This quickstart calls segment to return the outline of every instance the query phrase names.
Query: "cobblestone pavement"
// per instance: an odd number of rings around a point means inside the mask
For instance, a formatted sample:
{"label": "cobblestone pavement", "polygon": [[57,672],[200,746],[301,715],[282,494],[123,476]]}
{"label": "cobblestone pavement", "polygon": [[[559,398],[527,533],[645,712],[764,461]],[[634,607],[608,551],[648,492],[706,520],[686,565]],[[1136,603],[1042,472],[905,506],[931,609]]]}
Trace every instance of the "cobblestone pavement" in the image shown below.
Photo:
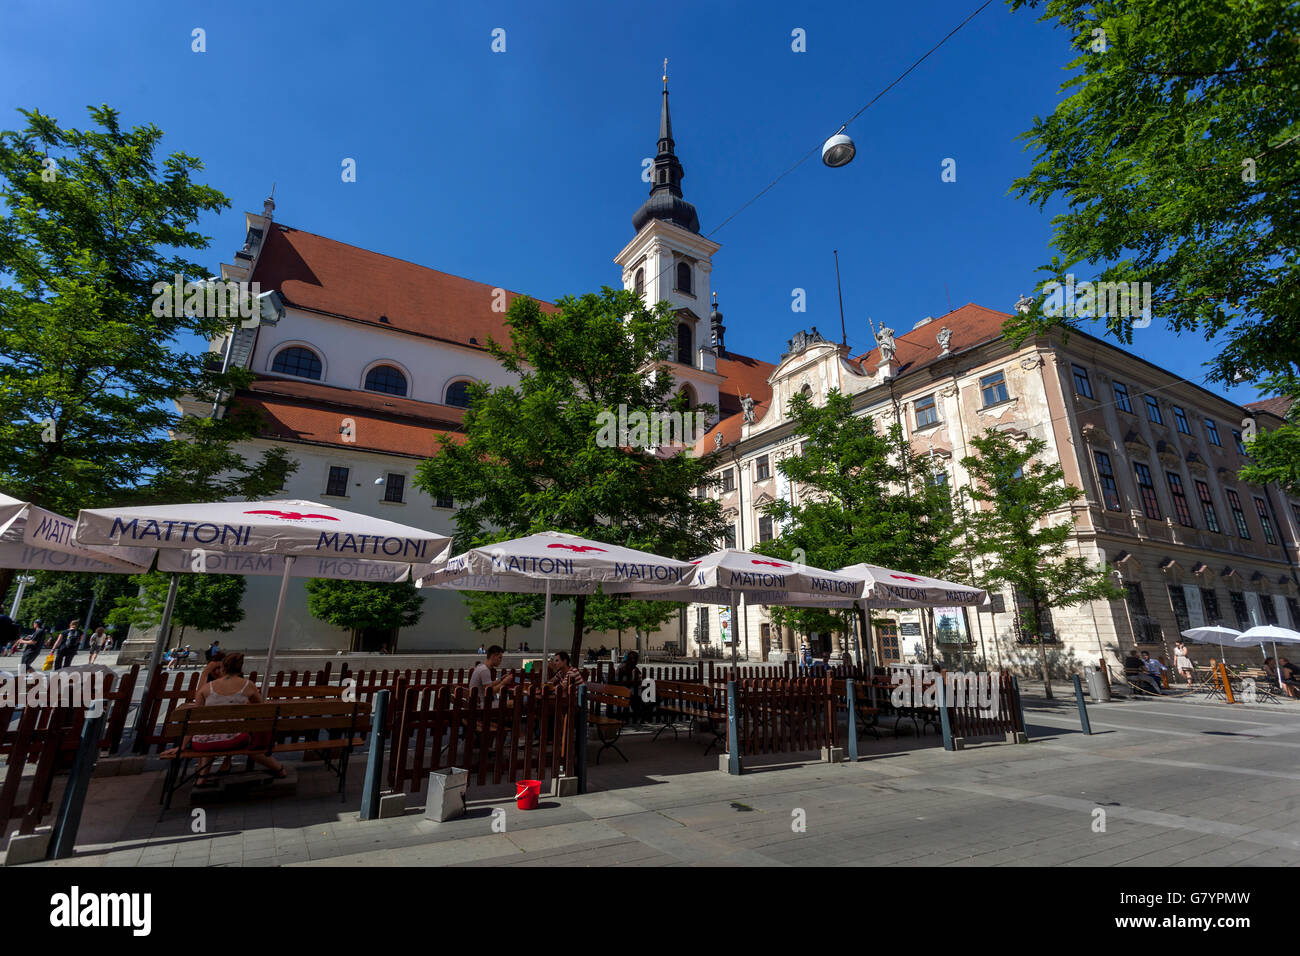
{"label": "cobblestone pavement", "polygon": [[739,778],[718,771],[717,755],[703,756],[703,739],[625,735],[627,765],[610,752],[590,772],[590,793],[568,798],[543,797],[537,811],[516,810],[510,785],[471,787],[468,816],[440,824],[423,819],[423,794],[410,794],[406,815],[367,823],[357,820],[364,759],[353,761],[346,800],[340,801],[334,780],[319,764],[293,764],[296,780],[240,801],[206,805],[203,832],[183,790],[170,813],[159,822],[160,772],[94,779],[75,858],[39,866],[494,865],[722,865],[1217,866],[1300,864],[1300,712],[1294,705],[1229,705],[1187,699],[1123,701],[1089,707],[1094,736],[1082,735],[1073,697],[1048,701],[1029,692],[1024,701],[1031,744],[980,743],[958,753],[944,752],[933,737],[865,740],[858,763],[777,763],[752,760]]}

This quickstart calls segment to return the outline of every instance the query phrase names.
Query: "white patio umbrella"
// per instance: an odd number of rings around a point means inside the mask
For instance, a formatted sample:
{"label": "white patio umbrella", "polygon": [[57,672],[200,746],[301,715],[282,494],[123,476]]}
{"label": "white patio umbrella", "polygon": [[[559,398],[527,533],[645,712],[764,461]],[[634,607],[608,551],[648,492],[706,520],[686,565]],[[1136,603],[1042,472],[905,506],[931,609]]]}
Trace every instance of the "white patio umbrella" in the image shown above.
{"label": "white patio umbrella", "polygon": [[74,521],[47,509],[0,494],[0,567],[39,570],[60,570],[90,573],[112,573],[135,574],[147,571],[154,559],[156,547],[123,547],[105,548],[89,547],[74,541]]}
{"label": "white patio umbrella", "polygon": [[1268,641],[1273,644],[1273,658],[1280,686],[1284,683],[1276,645],[1280,643],[1287,644],[1300,644],[1300,632],[1275,625],[1257,625],[1240,634],[1235,640],[1236,644],[1260,643],[1261,652],[1268,656],[1264,650],[1264,641]]}
{"label": "white patio umbrella", "polygon": [[[739,599],[743,595],[747,603],[787,606],[848,607],[862,594],[864,582],[847,575],[737,549],[722,549],[692,562],[696,568],[695,576],[686,587],[668,589],[653,595],[629,593],[630,597],[718,604],[730,607],[733,633],[733,664],[738,653]],[[605,590],[634,592],[636,588],[622,588],[616,585]]]}
{"label": "white patio umbrella", "polygon": [[1181,632],[1181,636],[1197,643],[1216,644],[1222,646],[1236,646],[1236,638],[1242,633],[1232,628],[1217,625],[1192,628]]}
{"label": "white patio umbrella", "polygon": [[540,593],[546,594],[543,626],[543,662],[549,651],[550,596],[593,594],[599,588],[650,593],[688,583],[696,572],[692,564],[617,545],[555,531],[550,531],[473,548],[448,560],[442,570],[416,566],[417,586],[445,589]]}
{"label": "white patio umbrella", "polygon": [[[445,562],[452,539],[437,533],[305,500],[280,500],[260,502],[220,502],[81,510],[76,525],[75,538],[78,543],[97,545],[148,545],[161,549],[191,552],[202,551],[203,568],[213,556],[277,555],[283,558],[281,585],[267,652],[265,684],[271,673],[289,579],[299,558],[363,560],[406,565],[417,563],[435,566]],[[174,574],[151,668],[157,669],[178,581]]]}

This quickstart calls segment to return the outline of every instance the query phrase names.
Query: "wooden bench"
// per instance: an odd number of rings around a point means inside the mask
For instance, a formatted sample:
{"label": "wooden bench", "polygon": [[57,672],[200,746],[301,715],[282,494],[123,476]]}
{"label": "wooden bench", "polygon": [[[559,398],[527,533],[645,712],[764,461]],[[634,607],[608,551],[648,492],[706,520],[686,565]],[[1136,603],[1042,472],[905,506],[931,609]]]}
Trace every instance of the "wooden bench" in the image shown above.
{"label": "wooden bench", "polygon": [[630,688],[616,685],[596,683],[587,683],[586,699],[588,705],[587,724],[595,729],[601,746],[596,755],[595,763],[599,764],[601,754],[607,749],[612,749],[628,763],[628,757],[616,746],[624,724],[623,720],[599,713],[600,707],[624,710],[630,708],[632,692]]}
{"label": "wooden bench", "polygon": [[655,682],[655,693],[658,712],[670,718],[655,734],[652,739],[656,740],[666,729],[672,729],[675,737],[679,736],[674,718],[683,717],[689,722],[689,733],[693,733],[697,721],[706,720],[713,738],[705,752],[706,756],[715,744],[724,745],[727,714],[725,704],[720,697],[718,690],[705,684],[660,680]]}
{"label": "wooden bench", "polygon": [[268,700],[325,699],[341,700],[345,689],[340,685],[272,685],[267,688],[264,696]]}
{"label": "wooden bench", "polygon": [[[349,757],[354,748],[365,744],[370,727],[371,706],[367,701],[317,700],[291,700],[265,703],[203,706],[188,704],[177,707],[167,719],[164,729],[164,739],[175,742],[175,750],[159,756],[170,761],[161,801],[165,814],[176,790],[194,777],[186,777],[184,771],[190,759],[234,756],[275,755],[288,752],[326,753],[326,765],[339,776],[339,793],[343,794]],[[199,734],[249,734],[253,744],[228,750],[195,750],[190,739]],[[331,766],[329,754],[337,754],[338,767]],[[321,731],[330,735],[320,739]]]}

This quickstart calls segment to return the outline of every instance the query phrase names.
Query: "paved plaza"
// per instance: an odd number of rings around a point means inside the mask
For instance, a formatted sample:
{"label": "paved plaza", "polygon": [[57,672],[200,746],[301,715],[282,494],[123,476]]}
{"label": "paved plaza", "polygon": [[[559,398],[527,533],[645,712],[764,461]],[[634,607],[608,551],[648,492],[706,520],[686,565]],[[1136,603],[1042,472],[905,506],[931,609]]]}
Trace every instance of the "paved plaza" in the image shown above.
{"label": "paved plaza", "polygon": [[1300,705],[1231,705],[1192,698],[1090,704],[1094,736],[1083,736],[1072,696],[1048,701],[1030,685],[1024,703],[1031,744],[980,743],[958,753],[944,752],[933,737],[863,740],[862,759],[852,764],[751,762],[740,778],[718,772],[717,755],[703,756],[704,738],[625,736],[628,764],[609,753],[589,771],[589,794],[562,798],[544,796],[534,812],[515,809],[512,786],[471,787],[469,815],[440,825],[423,819],[424,794],[410,794],[405,816],[366,822],[357,820],[365,758],[353,760],[346,801],[340,803],[334,778],[318,764],[291,763],[296,781],[239,802],[205,804],[202,833],[185,790],[159,822],[159,771],[94,779],[74,859],[32,865],[63,867],[137,866],[728,865],[1194,866],[1289,865],[1300,863]]}

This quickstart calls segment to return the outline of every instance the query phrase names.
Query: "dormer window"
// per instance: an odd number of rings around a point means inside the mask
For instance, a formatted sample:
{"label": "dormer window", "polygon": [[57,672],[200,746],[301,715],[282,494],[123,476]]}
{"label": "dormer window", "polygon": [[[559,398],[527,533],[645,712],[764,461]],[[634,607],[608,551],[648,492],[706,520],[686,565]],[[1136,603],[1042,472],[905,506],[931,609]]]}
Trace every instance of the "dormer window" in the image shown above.
{"label": "dormer window", "polygon": [[405,396],[407,392],[407,384],[406,377],[397,369],[388,365],[379,365],[369,371],[365,377],[364,386],[366,390],[401,396]]}
{"label": "dormer window", "polygon": [[468,408],[470,404],[469,395],[469,387],[470,383],[467,381],[458,381],[449,385],[446,392],[445,405],[462,408]]}
{"label": "dormer window", "polygon": [[686,262],[679,262],[677,266],[676,287],[676,291],[688,294],[693,294],[692,275],[691,265]]}
{"label": "dormer window", "polygon": [[280,350],[274,358],[271,370],[277,373],[286,374],[313,380],[320,380],[322,376],[322,363],[318,356],[309,349],[297,345]]}

